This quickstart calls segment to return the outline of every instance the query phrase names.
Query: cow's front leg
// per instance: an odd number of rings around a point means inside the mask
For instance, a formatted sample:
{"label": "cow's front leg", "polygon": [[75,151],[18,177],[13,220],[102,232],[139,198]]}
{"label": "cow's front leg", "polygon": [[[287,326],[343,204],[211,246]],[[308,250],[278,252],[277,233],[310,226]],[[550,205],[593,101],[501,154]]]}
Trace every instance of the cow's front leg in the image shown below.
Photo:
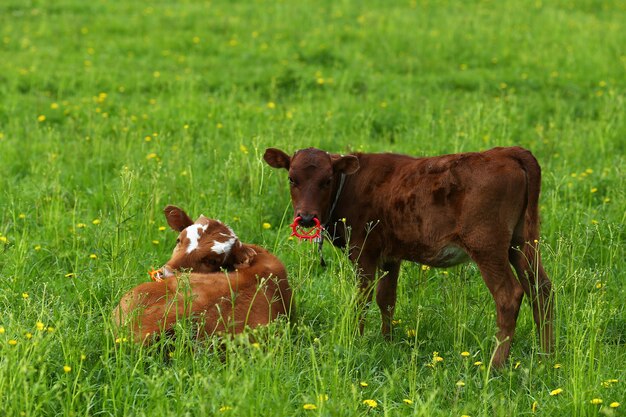
{"label": "cow's front leg", "polygon": [[373,289],[378,261],[376,257],[361,254],[355,259],[351,256],[352,261],[356,264],[358,276],[359,288],[359,292],[357,302],[357,314],[359,330],[359,334],[363,335],[364,331],[365,313],[372,297]]}
{"label": "cow's front leg", "polygon": [[397,283],[400,267],[400,261],[389,261],[382,264],[382,275],[378,283],[376,296],[376,300],[381,312],[382,322],[381,331],[384,338],[391,339],[392,335],[392,324],[395,308],[396,301]]}

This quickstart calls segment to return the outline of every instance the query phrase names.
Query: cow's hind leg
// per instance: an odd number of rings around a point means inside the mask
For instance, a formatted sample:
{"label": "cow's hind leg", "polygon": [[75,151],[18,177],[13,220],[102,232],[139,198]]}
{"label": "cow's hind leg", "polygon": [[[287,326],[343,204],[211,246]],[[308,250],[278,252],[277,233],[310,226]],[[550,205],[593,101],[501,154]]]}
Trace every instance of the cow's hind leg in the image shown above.
{"label": "cow's hind leg", "polygon": [[499,330],[496,336],[498,341],[498,345],[493,357],[493,364],[496,368],[502,366],[508,357],[518,315],[524,292],[523,288],[515,277],[512,271],[506,256],[499,256],[494,252],[477,254],[477,253],[470,254],[479,267],[482,276],[494,299],[496,305],[497,325]]}
{"label": "cow's hind leg", "polygon": [[553,348],[554,337],[553,332],[553,301],[552,284],[544,270],[535,247],[527,242],[524,246],[524,251],[518,248],[511,248],[509,251],[509,258],[511,263],[515,269],[519,280],[526,294],[529,298],[533,311],[533,315],[537,328],[542,348],[546,353],[550,353]]}
{"label": "cow's hind leg", "polygon": [[381,331],[383,336],[389,339],[392,335],[392,322],[395,309],[397,290],[397,283],[400,267],[400,262],[396,261],[384,262],[381,269],[383,274],[378,283],[376,295],[376,300],[381,312],[382,320],[382,326]]}

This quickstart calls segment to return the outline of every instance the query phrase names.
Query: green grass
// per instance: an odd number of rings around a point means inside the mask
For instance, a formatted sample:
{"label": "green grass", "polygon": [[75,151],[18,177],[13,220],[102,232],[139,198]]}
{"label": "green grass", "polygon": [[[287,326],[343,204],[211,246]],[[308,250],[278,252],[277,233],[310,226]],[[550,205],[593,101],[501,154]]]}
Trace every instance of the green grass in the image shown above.
{"label": "green grass", "polygon": [[[0,415],[11,416],[83,415],[392,416],[493,416],[532,415],[553,416],[625,415],[626,401],[625,167],[626,7],[620,1],[297,1],[202,2],[40,1],[4,0],[0,6]],[[556,352],[550,357],[541,355],[528,303],[522,307],[508,368],[489,371],[495,324],[493,302],[474,265],[432,271],[407,263],[402,267],[394,341],[382,340],[378,308],[368,310],[365,336],[356,336],[354,271],[344,254],[326,244],[324,251],[329,266],[322,270],[314,247],[288,239],[291,215],[285,173],[272,171],[260,158],[268,145],[290,151],[314,145],[332,151],[386,151],[424,155],[480,150],[504,144],[530,148],[543,167],[541,206],[543,260],[556,291]],[[167,260],[176,235],[158,228],[166,224],[161,211],[166,204],[178,204],[194,217],[200,213],[227,221],[244,241],[267,246],[287,265],[299,313],[292,328],[280,321],[259,335],[259,346],[234,340],[222,348],[192,341],[183,322],[176,340],[146,350],[114,338],[108,317],[123,293],[148,278],[147,270]],[[445,360],[432,367],[434,351]],[[367,399],[378,401],[375,409],[362,403]]]}

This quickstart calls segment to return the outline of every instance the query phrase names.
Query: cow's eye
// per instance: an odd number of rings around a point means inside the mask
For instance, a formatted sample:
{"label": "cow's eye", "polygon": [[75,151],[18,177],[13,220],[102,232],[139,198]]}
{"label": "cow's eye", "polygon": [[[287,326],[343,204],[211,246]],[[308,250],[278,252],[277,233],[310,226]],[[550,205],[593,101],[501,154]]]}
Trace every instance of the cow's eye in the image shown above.
{"label": "cow's eye", "polygon": [[181,241],[179,237],[178,239],[177,237],[176,242],[177,245],[180,244]]}
{"label": "cow's eye", "polygon": [[296,184],[295,180],[291,177],[288,177],[289,184],[292,186],[295,186]]}

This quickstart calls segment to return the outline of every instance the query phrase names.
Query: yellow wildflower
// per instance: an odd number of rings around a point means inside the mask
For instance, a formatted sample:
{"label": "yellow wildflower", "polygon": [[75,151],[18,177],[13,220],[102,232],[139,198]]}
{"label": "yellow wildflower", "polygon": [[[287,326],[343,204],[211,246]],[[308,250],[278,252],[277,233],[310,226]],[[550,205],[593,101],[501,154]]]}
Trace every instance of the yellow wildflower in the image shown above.
{"label": "yellow wildflower", "polygon": [[232,410],[232,407],[230,406],[223,406],[219,408],[219,412],[223,412],[227,411]]}
{"label": "yellow wildflower", "polygon": [[550,396],[556,396],[562,393],[563,391],[563,389],[562,388],[558,388],[556,389],[555,389],[550,392]]}
{"label": "yellow wildflower", "polygon": [[303,409],[308,410],[316,410],[317,408],[318,407],[314,404],[308,403],[303,405]]}
{"label": "yellow wildflower", "polygon": [[360,384],[361,387],[367,387],[368,385],[368,383],[364,381],[361,381]]}
{"label": "yellow wildflower", "polygon": [[364,404],[371,408],[376,408],[378,405],[377,401],[371,399],[367,399],[363,401],[363,405]]}
{"label": "yellow wildflower", "polygon": [[99,225],[101,222],[102,221],[98,218],[94,219],[92,222],[92,224],[97,225]]}
{"label": "yellow wildflower", "polygon": [[460,380],[456,382],[456,386],[460,387],[464,387],[465,386],[465,382],[461,380]]}
{"label": "yellow wildflower", "polygon": [[2,326],[0,326],[0,334],[4,334],[5,332],[5,328]]}
{"label": "yellow wildflower", "polygon": [[40,123],[45,121],[46,120],[46,116],[44,115],[39,115],[37,119]]}
{"label": "yellow wildflower", "polygon": [[45,326],[43,322],[37,321],[36,324],[36,328],[39,332],[40,331],[44,330]]}
{"label": "yellow wildflower", "polygon": [[276,104],[273,102],[271,101],[267,103],[267,107],[270,109],[274,109],[276,108]]}
{"label": "yellow wildflower", "polygon": [[18,342],[16,340],[12,339],[11,338],[8,342],[9,345],[13,346],[17,345]]}
{"label": "yellow wildflower", "polygon": [[409,399],[405,399],[407,398],[403,399],[403,402],[408,405],[412,405],[413,404],[413,400]]}
{"label": "yellow wildflower", "polygon": [[67,373],[71,372],[72,368],[70,366],[66,365],[63,366],[63,370],[66,374]]}
{"label": "yellow wildflower", "polygon": [[92,254],[89,255],[89,258],[92,259],[97,259],[97,255],[92,253]]}
{"label": "yellow wildflower", "polygon": [[271,224],[267,222],[264,222],[262,225],[263,229],[269,229],[271,228]]}
{"label": "yellow wildflower", "polygon": [[29,298],[29,294],[27,292],[23,292],[22,294],[22,298],[25,299]]}
{"label": "yellow wildflower", "polygon": [[603,403],[603,400],[599,398],[592,398],[594,399],[590,400],[590,403],[594,405],[598,405]]}
{"label": "yellow wildflower", "polygon": [[609,406],[609,407],[614,408],[616,408],[620,406],[620,403],[618,402],[612,402]]}
{"label": "yellow wildflower", "polygon": [[463,357],[469,357],[470,355],[471,354],[467,351],[462,351],[460,355]]}

